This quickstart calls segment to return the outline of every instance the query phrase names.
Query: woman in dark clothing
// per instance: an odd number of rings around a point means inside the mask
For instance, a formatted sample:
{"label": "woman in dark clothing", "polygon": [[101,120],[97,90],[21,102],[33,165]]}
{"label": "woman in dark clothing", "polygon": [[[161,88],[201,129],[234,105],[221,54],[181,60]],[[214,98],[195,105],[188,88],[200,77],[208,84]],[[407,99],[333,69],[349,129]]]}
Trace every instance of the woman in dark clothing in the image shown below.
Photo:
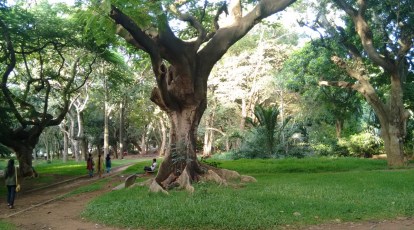
{"label": "woman in dark clothing", "polygon": [[107,154],[105,164],[106,168],[106,172],[109,173],[111,169],[111,161],[110,154]]}
{"label": "woman in dark clothing", "polygon": [[13,159],[9,159],[7,167],[4,170],[5,183],[7,187],[7,200],[8,206],[11,210],[14,206],[14,202],[16,193],[16,174],[15,170],[14,161]]}

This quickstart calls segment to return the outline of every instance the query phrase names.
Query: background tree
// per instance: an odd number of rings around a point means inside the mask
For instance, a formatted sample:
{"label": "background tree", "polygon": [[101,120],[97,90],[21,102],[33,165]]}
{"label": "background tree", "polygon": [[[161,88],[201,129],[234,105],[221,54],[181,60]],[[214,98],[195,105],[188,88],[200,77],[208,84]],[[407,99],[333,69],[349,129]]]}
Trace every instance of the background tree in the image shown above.
{"label": "background tree", "polygon": [[[76,31],[80,28],[70,17],[65,17],[70,10],[61,5],[52,6],[43,2],[30,9],[22,9],[18,4],[12,8],[2,5],[0,17],[1,37],[0,69],[2,77],[1,91],[3,118],[0,122],[1,131],[0,136],[0,142],[14,150],[19,161],[21,173],[25,176],[32,175],[32,154],[41,134],[46,127],[58,125],[63,119],[68,110],[71,95],[82,86],[92,70],[91,67],[94,61],[94,55],[89,52]],[[58,24],[64,29],[57,31],[49,30],[49,26]]]}
{"label": "background tree", "polygon": [[[370,1],[360,0],[356,1],[332,0],[333,5],[325,2],[313,26],[316,29],[323,28],[328,40],[331,39],[342,45],[342,51],[331,57],[332,61],[346,72],[354,80],[342,81],[321,81],[320,85],[336,86],[355,90],[363,96],[373,109],[381,125],[381,133],[389,166],[401,166],[405,163],[403,147],[406,134],[406,126],[409,115],[403,102],[404,88],[408,74],[412,68],[409,60],[413,55],[413,46],[414,30],[412,25],[414,21],[413,10],[414,6],[407,1]],[[346,23],[344,28],[337,24],[338,20],[329,20],[329,12],[332,7],[342,11],[341,18]],[[388,93],[381,95],[373,84],[374,80],[386,83]]]}

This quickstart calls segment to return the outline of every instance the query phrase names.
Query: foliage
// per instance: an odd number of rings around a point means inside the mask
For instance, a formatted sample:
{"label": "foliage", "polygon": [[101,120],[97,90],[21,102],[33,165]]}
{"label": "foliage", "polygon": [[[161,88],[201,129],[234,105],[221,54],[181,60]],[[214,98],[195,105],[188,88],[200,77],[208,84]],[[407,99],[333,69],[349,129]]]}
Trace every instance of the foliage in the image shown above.
{"label": "foliage", "polygon": [[356,92],[352,90],[332,87],[324,87],[318,86],[322,76],[324,80],[348,80],[350,79],[345,72],[331,62],[331,56],[334,55],[335,51],[323,46],[321,43],[326,42],[325,40],[316,40],[307,44],[302,48],[293,53],[285,63],[281,74],[284,78],[286,86],[289,90],[299,93],[301,95],[300,100],[301,113],[297,118],[310,123],[318,123],[322,122],[333,125],[338,121],[342,122],[354,120],[358,120],[361,110],[361,98],[357,96]]}
{"label": "foliage", "polygon": [[5,146],[1,144],[0,145],[0,156],[2,157],[6,157],[11,155],[12,151],[8,148]]}
{"label": "foliage", "polygon": [[339,141],[339,145],[347,148],[351,156],[366,157],[370,157],[373,155],[377,155],[383,153],[382,145],[382,141],[379,137],[372,134],[373,133],[365,132],[364,132],[352,135],[348,138],[344,138]]}
{"label": "foliage", "polygon": [[281,134],[285,128],[286,124],[289,122],[290,118],[288,118],[281,122],[281,124],[278,124],[278,119],[279,111],[276,106],[265,107],[262,105],[257,105],[254,110],[255,120],[247,117],[247,122],[253,126],[253,127],[245,136],[244,140],[240,149],[235,152],[235,158],[263,158],[278,157],[283,154],[283,144],[281,138]]}
{"label": "foliage", "polygon": [[245,184],[235,188],[218,186],[210,183],[195,183],[195,192],[191,195],[181,191],[172,191],[169,196],[159,193],[150,193],[147,188],[138,186],[109,193],[97,198],[88,205],[82,216],[89,220],[120,228],[185,229],[279,229],[288,225],[295,228],[299,228],[305,225],[328,223],[338,219],[342,221],[353,222],[376,219],[392,219],[397,217],[413,215],[414,206],[413,183],[405,183],[412,175],[412,171],[400,170],[387,171],[387,161],[349,158],[308,158],[304,159],[220,161],[222,166],[227,169],[236,170],[243,174],[249,174],[258,179],[257,183]]}

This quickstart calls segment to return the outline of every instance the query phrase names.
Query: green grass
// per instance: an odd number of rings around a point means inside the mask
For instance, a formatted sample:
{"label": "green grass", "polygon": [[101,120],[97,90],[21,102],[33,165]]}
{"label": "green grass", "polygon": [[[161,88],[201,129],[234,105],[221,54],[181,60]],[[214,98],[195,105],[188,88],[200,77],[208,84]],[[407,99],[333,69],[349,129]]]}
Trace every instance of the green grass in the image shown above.
{"label": "green grass", "polygon": [[62,198],[65,198],[73,196],[79,194],[86,193],[90,192],[97,191],[103,188],[103,186],[110,180],[107,178],[105,178],[93,183],[86,186],[80,187],[64,195]]}
{"label": "green grass", "polygon": [[315,159],[253,160],[219,161],[221,167],[236,170],[242,173],[254,176],[259,182],[233,187],[223,187],[210,183],[201,183],[195,184],[195,192],[191,195],[183,191],[171,191],[169,196],[161,194],[150,193],[146,187],[135,187],[105,194],[89,203],[82,215],[88,219],[109,225],[128,228],[151,229],[279,229],[286,225],[299,226],[328,222],[338,219],[342,221],[355,221],[377,219],[391,219],[401,216],[406,216],[410,217],[414,215],[414,170],[387,170],[386,162],[379,160],[352,159],[342,158],[334,159],[320,158]]}
{"label": "green grass", "polygon": [[14,225],[5,221],[1,220],[0,221],[0,229],[5,230],[13,230],[17,229]]}

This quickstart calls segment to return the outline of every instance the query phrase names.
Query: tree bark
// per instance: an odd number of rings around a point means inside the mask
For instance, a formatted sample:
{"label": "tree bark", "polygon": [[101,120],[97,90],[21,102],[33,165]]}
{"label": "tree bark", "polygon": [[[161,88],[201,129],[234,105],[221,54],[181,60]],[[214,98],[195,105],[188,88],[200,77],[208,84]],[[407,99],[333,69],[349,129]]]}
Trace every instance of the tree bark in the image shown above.
{"label": "tree bark", "polygon": [[75,133],[76,125],[76,121],[70,111],[67,115],[69,117],[70,123],[69,134],[69,138],[71,143],[71,147],[70,147],[72,154],[75,158],[76,161],[79,161],[79,142],[77,138],[77,134]]}
{"label": "tree bark", "polygon": [[189,108],[185,108],[180,111],[173,111],[168,114],[171,126],[170,139],[170,144],[171,148],[160,167],[159,172],[156,178],[156,181],[161,184],[165,180],[172,174],[177,177],[187,168],[191,181],[198,181],[198,174],[203,172],[199,165],[196,154],[196,133],[202,114],[207,106],[204,100],[198,105]]}
{"label": "tree bark", "polygon": [[162,116],[159,120],[160,121],[161,131],[161,135],[162,135],[161,139],[161,143],[159,149],[159,156],[165,156],[167,152],[166,146],[167,144],[167,130]]}
{"label": "tree bark", "polygon": [[[84,130],[84,125],[83,110],[81,110],[77,109],[78,133],[77,138],[79,142],[80,152],[81,155],[84,160],[86,160],[88,156],[88,145]],[[77,161],[79,161],[81,157],[79,157],[78,156]]]}
{"label": "tree bark", "polygon": [[344,121],[340,119],[336,119],[335,125],[336,131],[336,135],[337,139],[340,139],[341,137],[343,127]]}

